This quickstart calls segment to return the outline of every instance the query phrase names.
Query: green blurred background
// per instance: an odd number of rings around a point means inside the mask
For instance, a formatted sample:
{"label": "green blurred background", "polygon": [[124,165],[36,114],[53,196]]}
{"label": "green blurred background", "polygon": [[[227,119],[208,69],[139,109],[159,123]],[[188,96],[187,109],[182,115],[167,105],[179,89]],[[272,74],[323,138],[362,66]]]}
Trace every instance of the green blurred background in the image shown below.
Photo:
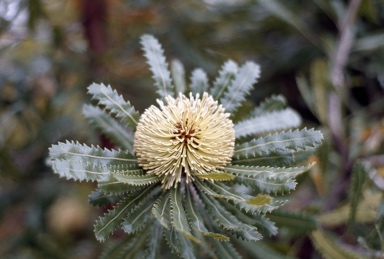
{"label": "green blurred background", "polygon": [[[93,235],[93,222],[104,210],[88,205],[87,196],[95,186],[91,183],[78,183],[58,178],[46,164],[48,148],[58,141],[71,140],[110,147],[108,140],[102,138],[86,124],[80,112],[83,102],[91,102],[86,93],[86,87],[93,82],[109,84],[116,89],[141,112],[156,100],[155,89],[139,43],[140,36],[145,33],[154,34],[163,45],[168,61],[175,58],[183,62],[188,74],[193,68],[202,67],[213,79],[222,64],[229,59],[241,63],[250,60],[260,63],[262,70],[261,79],[252,92],[248,104],[255,104],[274,94],[283,94],[290,105],[303,116],[303,126],[320,128],[325,135],[325,144],[311,160],[317,162],[317,166],[301,178],[297,191],[290,196],[291,201],[283,210],[308,214],[337,241],[368,256],[379,256],[383,246],[383,210],[382,193],[384,186],[384,0],[295,0],[289,1],[267,0],[124,0],[0,0],[0,258],[96,258],[105,246],[97,242]],[[310,229],[288,228],[283,220],[278,237],[265,237],[265,243],[277,254],[301,258],[321,258],[322,249]],[[360,196],[366,207],[357,210],[354,225],[348,224],[348,214],[342,214],[349,201],[352,170],[357,161],[362,161],[370,166]],[[332,225],[332,213],[340,213],[346,219],[339,224]]]}

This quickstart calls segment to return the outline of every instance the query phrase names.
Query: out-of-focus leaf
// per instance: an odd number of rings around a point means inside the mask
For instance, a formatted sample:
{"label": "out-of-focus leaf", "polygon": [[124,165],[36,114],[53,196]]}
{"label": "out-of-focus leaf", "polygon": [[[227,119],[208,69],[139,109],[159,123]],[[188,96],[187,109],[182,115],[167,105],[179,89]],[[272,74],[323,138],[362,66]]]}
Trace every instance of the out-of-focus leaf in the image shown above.
{"label": "out-of-focus leaf", "polygon": [[203,70],[199,68],[192,71],[191,78],[190,88],[192,93],[195,94],[199,93],[201,97],[205,91],[206,92],[207,92],[209,87],[208,79],[207,75],[204,70]]}
{"label": "out-of-focus leaf", "polygon": [[362,255],[347,249],[339,244],[336,240],[320,230],[316,230],[311,233],[311,238],[312,242],[317,250],[326,258],[329,259],[343,259],[347,258],[356,259],[364,258]]}
{"label": "out-of-focus leaf", "polygon": [[175,85],[175,89],[176,95],[181,92],[182,93],[184,93],[186,89],[186,85],[185,70],[183,64],[178,60],[176,59],[171,62],[171,72],[173,80]]}
{"label": "out-of-focus leaf", "polygon": [[354,166],[352,172],[352,176],[351,185],[349,193],[350,211],[349,223],[352,224],[354,223],[359,202],[363,197],[363,187],[366,182],[368,178],[368,174],[367,165],[362,161],[357,161]]}
{"label": "out-of-focus leaf", "polygon": [[278,210],[280,211],[274,211],[269,214],[268,213],[268,218],[277,224],[278,227],[286,227],[294,231],[296,231],[302,233],[309,232],[315,230],[317,227],[315,219],[311,216],[307,214],[303,213],[291,212],[284,211]]}

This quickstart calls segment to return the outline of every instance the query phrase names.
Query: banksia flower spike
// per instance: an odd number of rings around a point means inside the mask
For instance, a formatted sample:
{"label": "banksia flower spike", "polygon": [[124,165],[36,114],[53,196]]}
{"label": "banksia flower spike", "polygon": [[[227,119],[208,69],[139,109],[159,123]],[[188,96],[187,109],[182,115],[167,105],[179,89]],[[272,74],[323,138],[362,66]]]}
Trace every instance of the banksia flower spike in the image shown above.
{"label": "banksia flower spike", "polygon": [[130,258],[134,256],[152,258],[158,258],[164,240],[169,246],[173,254],[185,258],[194,258],[202,256],[222,258],[236,258],[240,257],[233,244],[233,239],[256,241],[262,238],[262,234],[276,234],[277,229],[267,215],[287,201],[274,198],[270,194],[282,194],[296,189],[295,177],[309,169],[311,164],[292,167],[292,165],[305,162],[322,140],[322,133],[312,129],[290,130],[299,126],[301,120],[295,111],[286,107],[285,100],[282,96],[272,96],[234,124],[234,112],[240,107],[260,75],[259,66],[251,61],[239,67],[234,61],[227,61],[222,67],[211,88],[206,73],[201,69],[193,70],[189,85],[185,81],[184,69],[179,61],[172,61],[170,72],[160,44],[154,36],[144,35],[141,40],[160,98],[141,115],[111,87],[100,84],[92,84],[88,89],[99,106],[84,105],[83,112],[87,120],[112,140],[120,149],[109,150],[94,146],[83,145],[76,142],[59,143],[50,147],[50,156],[54,172],[67,179],[95,181],[99,184],[97,190],[89,196],[91,204],[101,206],[112,204],[113,208],[97,220],[95,227],[96,238],[103,242],[119,227],[129,235],[115,245],[110,246],[101,257]]}

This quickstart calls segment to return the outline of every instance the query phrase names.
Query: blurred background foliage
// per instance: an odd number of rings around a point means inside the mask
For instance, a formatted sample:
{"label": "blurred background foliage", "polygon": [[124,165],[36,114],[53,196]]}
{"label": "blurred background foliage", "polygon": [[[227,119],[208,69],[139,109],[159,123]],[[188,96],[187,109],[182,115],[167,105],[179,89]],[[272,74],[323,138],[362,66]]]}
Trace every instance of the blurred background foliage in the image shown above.
{"label": "blurred background foliage", "polygon": [[248,104],[257,103],[273,94],[283,93],[289,103],[304,117],[304,126],[320,128],[325,135],[325,143],[311,161],[318,162],[311,171],[302,176],[297,190],[291,194],[290,203],[270,217],[281,229],[276,237],[266,237],[257,246],[245,243],[241,251],[246,258],[376,258],[383,257],[384,205],[382,198],[384,186],[384,2],[379,0],[312,0],[308,1],[242,0],[155,1],[151,0],[77,0],[63,1],[41,0],[1,0],[0,5],[0,258],[95,258],[104,247],[94,239],[92,223],[102,211],[88,206],[87,197],[93,185],[59,180],[46,165],[48,147],[53,143],[69,139],[111,147],[108,141],[89,129],[80,112],[83,103],[90,100],[85,95],[87,85],[93,82],[110,84],[125,96],[141,112],[156,99],[154,86],[140,48],[139,37],[145,33],[154,34],[160,41],[169,57],[181,60],[188,71],[200,66],[213,78],[224,61],[232,59],[240,63],[251,59],[262,66],[261,80],[254,88]]}

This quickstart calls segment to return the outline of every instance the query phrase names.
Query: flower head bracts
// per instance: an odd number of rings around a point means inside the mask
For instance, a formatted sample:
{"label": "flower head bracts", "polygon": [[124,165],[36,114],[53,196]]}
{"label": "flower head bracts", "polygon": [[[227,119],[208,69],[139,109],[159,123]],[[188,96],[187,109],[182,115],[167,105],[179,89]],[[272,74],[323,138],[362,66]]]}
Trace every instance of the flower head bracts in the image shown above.
{"label": "flower head bracts", "polygon": [[[240,257],[230,242],[229,234],[244,240],[255,241],[262,238],[260,228],[268,234],[276,234],[276,226],[264,216],[284,204],[284,200],[273,198],[270,194],[289,192],[296,187],[295,177],[309,169],[311,165],[292,168],[293,163],[303,162],[322,141],[322,132],[307,129],[291,131],[289,129],[298,125],[300,118],[297,113],[286,107],[284,98],[279,96],[268,99],[247,116],[236,120],[241,122],[233,125],[234,114],[259,77],[259,66],[252,62],[247,62],[241,67],[232,60],[225,63],[210,89],[208,77],[203,70],[197,69],[192,74],[189,85],[190,93],[176,91],[188,89],[181,62],[172,62],[172,74],[169,69],[160,44],[153,36],[144,35],[141,42],[160,96],[157,106],[152,105],[140,116],[133,106],[109,86],[93,83],[88,89],[100,108],[85,106],[84,114],[88,121],[115,143],[121,150],[107,150],[97,146],[88,146],[73,142],[60,143],[50,148],[50,156],[54,172],[69,179],[97,181],[98,189],[89,196],[91,204],[99,206],[112,204],[113,208],[95,223],[96,238],[102,242],[119,227],[131,236],[109,249],[123,258],[133,255],[134,251],[145,250],[148,256],[156,258],[164,238],[173,251],[184,258],[192,258],[200,252],[211,257],[225,258],[229,255],[234,258]],[[143,238],[148,240],[149,248],[144,245]],[[270,135],[264,133],[288,130]],[[111,117],[116,117],[124,126]],[[283,117],[285,123],[279,123]],[[248,194],[243,193],[244,188]]]}

